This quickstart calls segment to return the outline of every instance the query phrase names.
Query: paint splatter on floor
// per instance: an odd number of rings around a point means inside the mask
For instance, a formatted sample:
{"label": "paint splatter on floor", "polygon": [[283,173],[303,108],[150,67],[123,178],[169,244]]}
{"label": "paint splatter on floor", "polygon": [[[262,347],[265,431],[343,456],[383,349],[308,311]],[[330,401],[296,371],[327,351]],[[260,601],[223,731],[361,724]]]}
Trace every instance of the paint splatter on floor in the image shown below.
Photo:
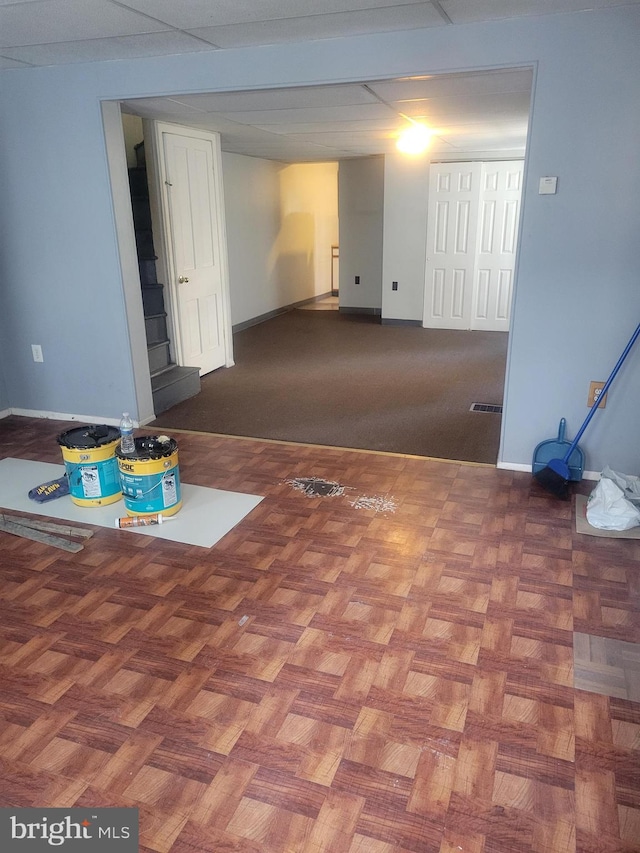
{"label": "paint splatter on floor", "polygon": [[[353,487],[344,486],[336,482],[314,477],[301,477],[292,479],[288,479],[284,481],[295,489],[302,492],[309,497],[334,497],[344,495],[346,491],[354,491]],[[350,505],[357,509],[367,509],[384,513],[395,512],[398,506],[395,500],[388,496],[361,496],[350,502]]]}
{"label": "paint splatter on floor", "polygon": [[345,487],[336,482],[324,480],[320,478],[309,477],[307,478],[297,478],[284,481],[295,489],[301,491],[309,497],[331,497],[344,495]]}
{"label": "paint splatter on floor", "polygon": [[394,499],[386,496],[361,496],[350,504],[357,509],[368,509],[384,513],[395,512],[398,506]]}

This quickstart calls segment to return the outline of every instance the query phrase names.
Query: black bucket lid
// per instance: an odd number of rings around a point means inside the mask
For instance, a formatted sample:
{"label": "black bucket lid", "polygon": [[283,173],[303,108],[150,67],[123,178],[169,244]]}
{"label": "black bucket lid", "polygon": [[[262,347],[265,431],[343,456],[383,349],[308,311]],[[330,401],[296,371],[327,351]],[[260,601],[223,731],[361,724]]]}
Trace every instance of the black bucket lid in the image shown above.
{"label": "black bucket lid", "polygon": [[143,461],[148,460],[155,460],[170,456],[177,451],[177,442],[173,439],[163,435],[159,436],[155,435],[135,437],[135,452],[130,454],[123,454],[119,446],[116,449],[116,455],[119,459]]}
{"label": "black bucket lid", "polygon": [[83,425],[68,430],[59,435],[57,441],[62,446],[73,449],[89,449],[99,447],[116,441],[119,437],[119,430],[115,427],[107,425]]}

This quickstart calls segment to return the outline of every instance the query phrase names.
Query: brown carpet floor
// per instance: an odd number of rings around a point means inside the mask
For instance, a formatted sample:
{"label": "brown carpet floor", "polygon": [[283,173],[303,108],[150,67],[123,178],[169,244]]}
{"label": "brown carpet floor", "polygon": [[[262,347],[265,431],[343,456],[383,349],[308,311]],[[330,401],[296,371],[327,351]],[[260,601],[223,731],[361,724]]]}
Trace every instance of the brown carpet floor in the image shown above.
{"label": "brown carpet floor", "polygon": [[161,414],[151,426],[384,451],[494,464],[497,460],[501,415],[469,412],[472,402],[502,404],[507,342],[507,333],[430,330],[417,327],[381,325],[377,318],[336,312],[294,310],[235,334],[234,340],[235,367],[219,369],[203,378],[201,393]]}

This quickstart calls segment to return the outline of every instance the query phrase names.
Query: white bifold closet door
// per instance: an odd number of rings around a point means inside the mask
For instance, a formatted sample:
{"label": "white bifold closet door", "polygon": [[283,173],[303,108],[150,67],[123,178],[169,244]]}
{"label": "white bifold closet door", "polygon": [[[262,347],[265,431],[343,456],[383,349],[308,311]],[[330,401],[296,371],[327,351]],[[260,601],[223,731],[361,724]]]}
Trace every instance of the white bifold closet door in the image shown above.
{"label": "white bifold closet door", "polygon": [[523,163],[519,161],[448,163],[433,163],[430,169],[427,232],[427,255],[423,325],[427,328],[474,329],[508,332],[519,221]]}

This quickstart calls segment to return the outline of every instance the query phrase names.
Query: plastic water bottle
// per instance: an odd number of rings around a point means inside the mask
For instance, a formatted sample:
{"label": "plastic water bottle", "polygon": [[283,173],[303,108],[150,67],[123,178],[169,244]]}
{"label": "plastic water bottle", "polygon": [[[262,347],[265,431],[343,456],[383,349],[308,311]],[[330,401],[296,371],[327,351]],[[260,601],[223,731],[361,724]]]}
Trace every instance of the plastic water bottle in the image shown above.
{"label": "plastic water bottle", "polygon": [[128,412],[124,412],[122,417],[119,428],[121,440],[120,441],[120,450],[123,455],[131,455],[135,453],[135,442],[133,432],[133,423]]}

